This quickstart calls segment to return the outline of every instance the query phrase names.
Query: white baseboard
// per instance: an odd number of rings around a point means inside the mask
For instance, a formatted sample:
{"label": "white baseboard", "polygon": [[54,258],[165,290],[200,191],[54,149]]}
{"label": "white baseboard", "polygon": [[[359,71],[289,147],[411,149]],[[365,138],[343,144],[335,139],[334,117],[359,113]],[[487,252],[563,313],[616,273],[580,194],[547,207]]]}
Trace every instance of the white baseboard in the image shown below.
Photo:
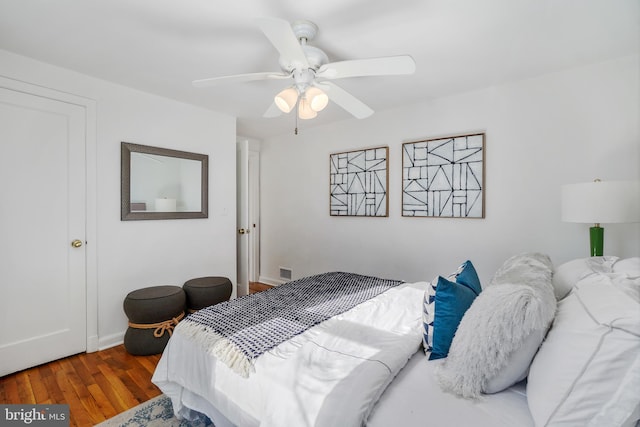
{"label": "white baseboard", "polygon": [[98,350],[104,350],[118,345],[123,344],[125,332],[124,331],[119,333],[109,335],[104,337],[100,337],[98,341]]}
{"label": "white baseboard", "polygon": [[95,335],[87,337],[86,352],[89,353],[95,352],[99,350],[99,343],[98,336]]}
{"label": "white baseboard", "polygon": [[286,281],[275,279],[270,278],[262,276],[259,276],[259,282],[262,283],[273,286],[278,286],[282,284],[286,283]]}

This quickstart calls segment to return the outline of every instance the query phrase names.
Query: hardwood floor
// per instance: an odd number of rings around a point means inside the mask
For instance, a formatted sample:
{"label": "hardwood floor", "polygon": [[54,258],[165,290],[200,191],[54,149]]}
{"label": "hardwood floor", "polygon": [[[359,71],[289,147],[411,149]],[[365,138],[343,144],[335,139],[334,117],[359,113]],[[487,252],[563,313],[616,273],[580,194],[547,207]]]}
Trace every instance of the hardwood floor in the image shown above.
{"label": "hardwood floor", "polygon": [[250,282],[249,285],[250,294],[263,291],[272,288],[272,286],[258,282]]}
{"label": "hardwood floor", "polygon": [[[135,356],[128,354],[122,344],[116,347],[93,353],[82,353],[9,375],[0,378],[0,404],[70,404],[70,426],[86,427],[92,426],[161,394],[162,393],[150,380],[161,355]],[[255,293],[271,288],[271,286],[253,281],[250,285],[250,293]]]}
{"label": "hardwood floor", "polygon": [[151,383],[151,377],[161,355],[143,356],[133,356],[125,351],[123,344],[109,349],[93,353],[84,353],[62,359],[16,373],[0,378],[0,402],[4,404],[70,404],[70,425],[83,427],[92,426],[127,410],[160,394],[160,390]]}

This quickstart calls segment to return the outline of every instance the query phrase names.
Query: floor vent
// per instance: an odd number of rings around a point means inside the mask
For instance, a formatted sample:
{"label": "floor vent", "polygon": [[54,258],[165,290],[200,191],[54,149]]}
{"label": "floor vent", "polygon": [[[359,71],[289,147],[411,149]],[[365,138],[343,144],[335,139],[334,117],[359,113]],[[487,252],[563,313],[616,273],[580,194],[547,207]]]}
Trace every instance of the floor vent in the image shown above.
{"label": "floor vent", "polygon": [[289,280],[293,279],[292,278],[292,270],[289,268],[287,268],[279,267],[279,271],[280,279]]}

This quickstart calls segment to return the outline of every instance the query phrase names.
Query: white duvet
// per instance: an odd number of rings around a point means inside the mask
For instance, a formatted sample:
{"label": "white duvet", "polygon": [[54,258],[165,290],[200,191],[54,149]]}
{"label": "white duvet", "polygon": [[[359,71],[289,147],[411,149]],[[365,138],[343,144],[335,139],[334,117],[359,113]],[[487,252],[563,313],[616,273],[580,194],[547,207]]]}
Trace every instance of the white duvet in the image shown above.
{"label": "white duvet", "polygon": [[176,332],[170,340],[151,380],[172,400],[175,413],[180,417],[190,418],[192,409],[207,414],[218,427],[232,424],[240,426],[317,426],[359,426],[363,424],[377,400],[394,377],[419,347],[422,339],[422,299],[427,282],[400,285],[386,292],[312,328],[260,356],[255,363],[255,371],[247,378],[243,378],[200,348],[195,342]]}

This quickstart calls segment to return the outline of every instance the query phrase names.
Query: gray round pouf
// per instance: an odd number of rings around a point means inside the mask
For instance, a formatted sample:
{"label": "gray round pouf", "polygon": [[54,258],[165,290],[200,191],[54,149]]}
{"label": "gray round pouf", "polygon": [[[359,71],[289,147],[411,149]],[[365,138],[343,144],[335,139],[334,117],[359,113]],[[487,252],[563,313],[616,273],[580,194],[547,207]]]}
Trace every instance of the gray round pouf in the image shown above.
{"label": "gray round pouf", "polygon": [[149,355],[162,353],[176,324],[184,315],[186,297],[182,288],[178,286],[167,285],[143,288],[130,292],[126,297],[123,304],[124,311],[129,320],[129,326],[125,334],[124,341],[125,349],[130,353],[136,355]]}
{"label": "gray round pouf", "polygon": [[184,283],[183,288],[186,294],[188,312],[194,312],[203,308],[228,300],[232,293],[232,284],[230,280],[225,277],[210,276],[208,277],[194,278]]}

